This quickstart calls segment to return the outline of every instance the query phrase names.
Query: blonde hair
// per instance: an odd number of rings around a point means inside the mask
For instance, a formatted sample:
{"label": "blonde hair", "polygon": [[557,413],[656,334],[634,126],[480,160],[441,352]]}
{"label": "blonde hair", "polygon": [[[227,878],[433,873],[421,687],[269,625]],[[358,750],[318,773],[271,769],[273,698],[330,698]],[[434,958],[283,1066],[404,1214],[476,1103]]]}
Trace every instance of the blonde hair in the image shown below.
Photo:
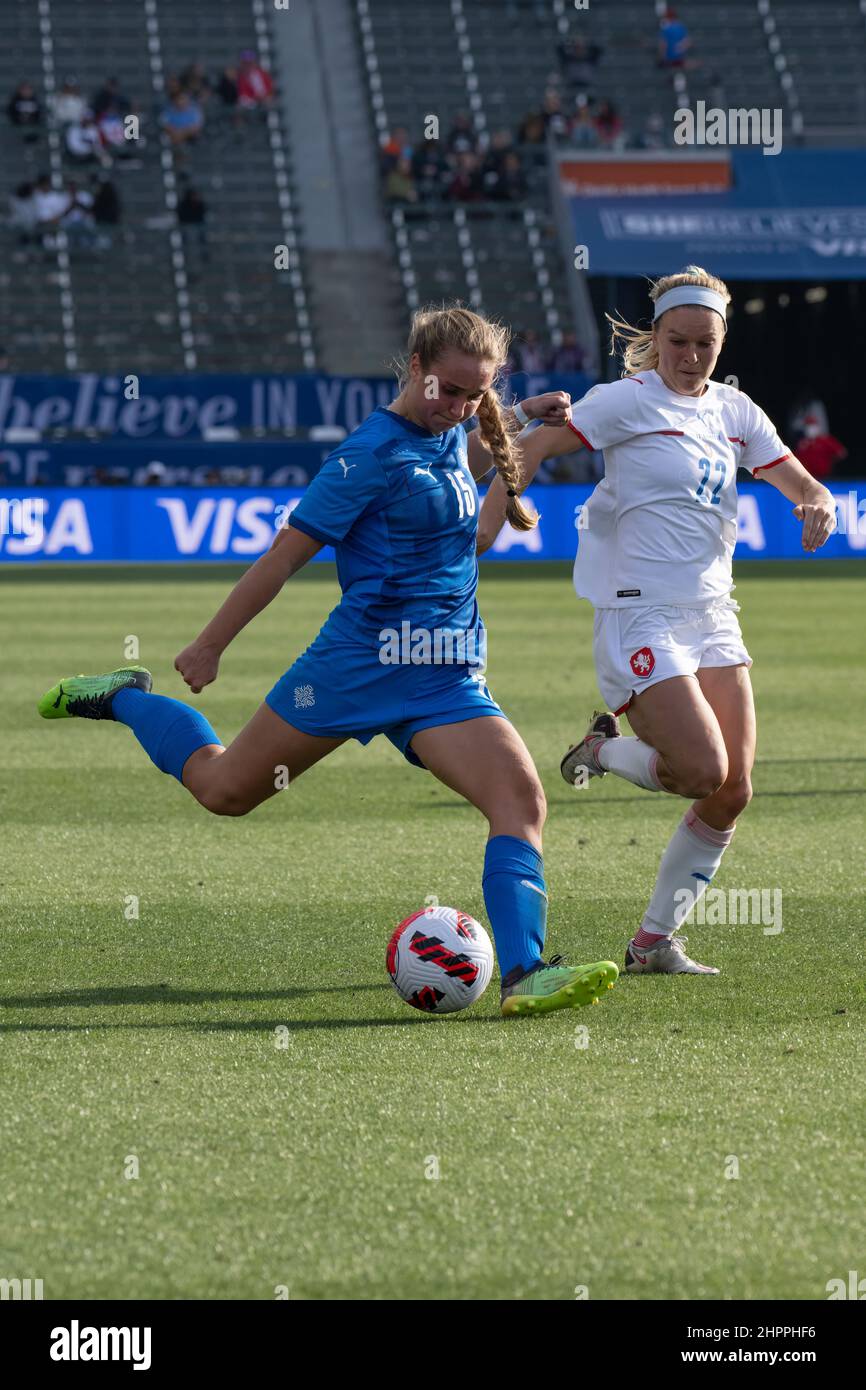
{"label": "blonde hair", "polygon": [[[492,362],[498,374],[507,359],[511,335],[505,326],[459,305],[434,307],[428,306],[415,312],[412,319],[405,357],[395,361],[401,392],[409,383],[409,363],[414,353],[418,354],[423,372],[427,374],[433,363],[452,349],[477,359]],[[490,450],[497,473],[508,491],[516,495],[506,497],[506,518],[514,529],[525,531],[537,526],[538,516],[526,507],[517,495],[522,479],[520,458],[514,442],[521,428],[507,419],[495,383],[483,393],[477,409],[478,425],[482,439]]]}
{"label": "blonde hair", "polygon": [[[659,353],[651,330],[642,330],[619,318],[606,313],[606,317],[611,326],[611,341],[610,356],[616,355],[622,344],[623,376],[630,376],[642,371],[655,369],[659,362]],[[650,281],[650,298],[654,303],[665,291],[685,285],[713,289],[723,297],[727,306],[731,301],[731,294],[723,281],[699,266],[689,265],[683,271],[662,277],[655,281]],[[664,312],[658,322],[664,318]]]}

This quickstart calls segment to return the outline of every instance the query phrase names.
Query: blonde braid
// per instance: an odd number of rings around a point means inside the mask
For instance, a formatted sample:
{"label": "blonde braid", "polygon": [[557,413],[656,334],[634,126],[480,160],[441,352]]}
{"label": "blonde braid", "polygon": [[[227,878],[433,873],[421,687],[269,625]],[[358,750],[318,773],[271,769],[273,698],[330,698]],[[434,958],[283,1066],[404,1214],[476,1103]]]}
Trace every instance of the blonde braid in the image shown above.
{"label": "blonde braid", "polygon": [[[429,373],[434,363],[450,349],[492,364],[498,372],[507,361],[510,333],[505,326],[457,303],[449,306],[428,306],[414,313],[405,357],[395,361],[401,392],[409,382],[409,364],[414,354],[418,353],[424,373]],[[522,481],[520,457],[513,443],[519,428],[508,423],[498,394],[493,386],[482,395],[477,411],[481,439],[492,454],[494,465],[507,490],[506,519],[517,530],[531,530],[539,520],[517,497]]]}
{"label": "blonde braid", "polygon": [[514,442],[519,430],[516,424],[510,425],[502,410],[500,399],[495,389],[491,388],[483,393],[477,409],[480,435],[492,454],[494,465],[508,492],[506,508],[506,519],[513,528],[522,531],[533,529],[538,524],[538,515],[527,508],[516,494],[520,488],[522,480],[520,461]]}

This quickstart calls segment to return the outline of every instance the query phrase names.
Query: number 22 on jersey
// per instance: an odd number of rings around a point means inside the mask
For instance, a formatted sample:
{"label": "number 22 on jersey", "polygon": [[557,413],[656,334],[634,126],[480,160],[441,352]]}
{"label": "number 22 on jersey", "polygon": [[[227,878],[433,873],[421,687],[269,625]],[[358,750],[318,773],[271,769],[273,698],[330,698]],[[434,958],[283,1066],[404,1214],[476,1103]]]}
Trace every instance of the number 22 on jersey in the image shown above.
{"label": "number 22 on jersey", "polygon": [[[695,494],[697,499],[708,500],[710,505],[718,505],[720,501],[720,493],[726,481],[727,473],[727,463],[723,460],[717,460],[713,462],[702,456],[698,461],[702,471],[702,475]],[[718,472],[720,476],[710,491],[711,478]]]}

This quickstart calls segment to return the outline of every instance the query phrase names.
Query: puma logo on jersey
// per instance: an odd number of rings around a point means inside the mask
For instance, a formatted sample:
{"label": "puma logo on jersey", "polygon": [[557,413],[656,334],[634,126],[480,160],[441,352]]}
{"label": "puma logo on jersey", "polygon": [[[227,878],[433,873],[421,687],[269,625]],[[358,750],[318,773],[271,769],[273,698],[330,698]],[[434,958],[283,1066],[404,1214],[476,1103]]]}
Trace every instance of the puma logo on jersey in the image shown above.
{"label": "puma logo on jersey", "polygon": [[346,464],[345,460],[341,457],[338,461],[344,471],[343,476],[346,477],[350,469],[356,467],[356,464]]}
{"label": "puma logo on jersey", "polygon": [[430,471],[432,465],[428,465],[425,467],[421,467],[416,465],[413,473],[413,477],[418,475],[425,476],[432,479],[432,474]]}

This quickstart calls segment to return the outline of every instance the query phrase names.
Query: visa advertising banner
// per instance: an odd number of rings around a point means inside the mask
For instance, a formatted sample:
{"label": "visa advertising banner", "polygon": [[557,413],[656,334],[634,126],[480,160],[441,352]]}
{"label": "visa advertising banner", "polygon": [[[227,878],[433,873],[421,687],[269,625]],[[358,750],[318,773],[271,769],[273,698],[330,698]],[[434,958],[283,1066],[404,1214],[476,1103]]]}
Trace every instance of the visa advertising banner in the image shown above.
{"label": "visa advertising banner", "polygon": [[[0,492],[0,566],[25,563],[70,563],[251,562],[271,545],[276,527],[283,525],[303,494],[299,490],[102,488],[86,490],[48,489],[37,493],[19,489]],[[573,560],[579,538],[581,512],[592,490],[590,486],[555,485],[530,489],[526,496],[542,516],[537,529],[521,533],[506,526],[481,563],[501,561]],[[792,514],[792,504],[766,482],[749,482],[739,488],[737,558],[810,559],[801,549],[801,525]],[[819,553],[822,557],[866,558],[866,480],[843,480],[832,489],[836,499],[838,529]],[[333,559],[333,549],[324,547],[315,560]]]}

